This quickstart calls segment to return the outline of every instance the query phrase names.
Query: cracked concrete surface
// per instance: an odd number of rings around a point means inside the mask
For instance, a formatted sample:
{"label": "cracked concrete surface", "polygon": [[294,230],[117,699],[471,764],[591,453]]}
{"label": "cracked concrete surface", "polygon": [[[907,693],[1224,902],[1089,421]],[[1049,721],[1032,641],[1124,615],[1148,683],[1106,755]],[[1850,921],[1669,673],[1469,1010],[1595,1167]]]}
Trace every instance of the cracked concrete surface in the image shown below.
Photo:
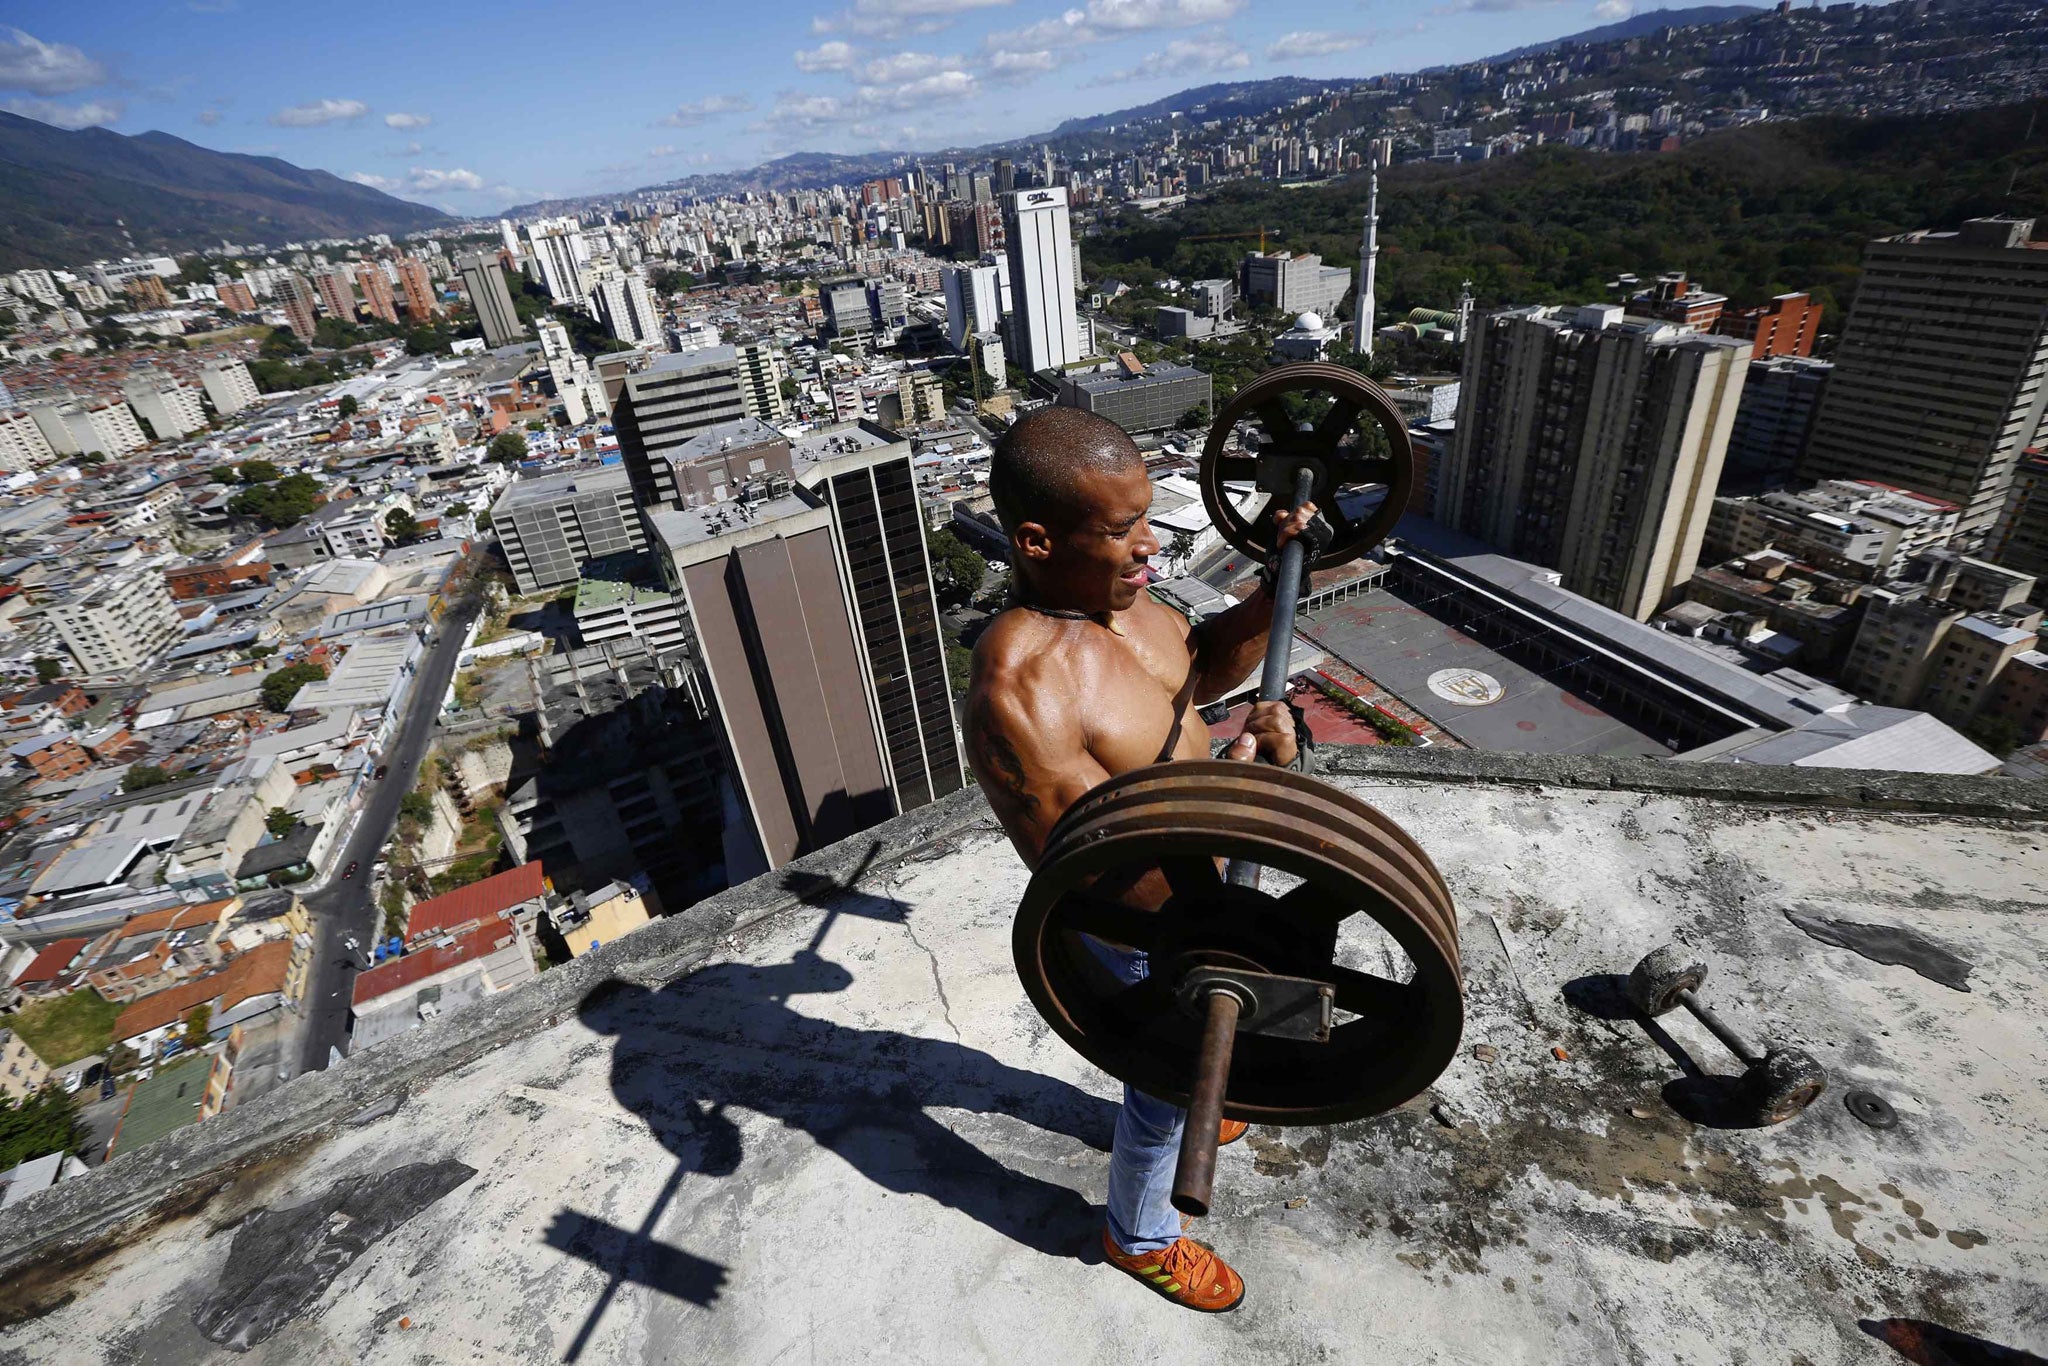
{"label": "cracked concrete surface", "polygon": [[[34,1362],[227,1360],[194,1326],[248,1213],[326,1200],[345,1183],[418,1163],[459,1162],[478,1173],[360,1250],[309,1307],[238,1358],[249,1362],[963,1360],[1188,1358],[1429,1362],[1884,1361],[1900,1320],[2047,1353],[2048,1005],[2042,991],[2048,832],[2037,817],[1985,819],[1723,801],[1676,793],[1434,782],[1365,773],[1334,778],[1410,826],[1444,869],[1460,906],[1470,1016],[1460,1057],[1428,1096],[1378,1120],[1314,1129],[1260,1129],[1221,1155],[1215,1214],[1199,1230],[1247,1276],[1246,1307],[1220,1319],[1186,1314],[1084,1255],[1101,1214],[1115,1083],[1089,1070],[1039,1023],[1014,979],[1007,936],[1025,875],[995,832],[971,828],[845,892],[820,881],[806,903],[743,929],[712,959],[619,978],[588,993],[559,1020],[423,1081],[394,1111],[326,1129],[260,1167],[225,1170],[214,1194],[14,1302],[0,1350]],[[1644,1024],[1621,1003],[1618,978],[1648,949],[1675,939],[1709,962],[1708,1000],[1754,1036],[1808,1049],[1830,1070],[1830,1091],[1798,1121],[1762,1131],[1705,1125],[1735,1063],[1687,1016]],[[1972,964],[1968,994],[1807,937],[1784,910],[1909,928]],[[1851,1086],[1880,1091],[1900,1112],[1896,1130],[1865,1129],[1839,1103]]]}

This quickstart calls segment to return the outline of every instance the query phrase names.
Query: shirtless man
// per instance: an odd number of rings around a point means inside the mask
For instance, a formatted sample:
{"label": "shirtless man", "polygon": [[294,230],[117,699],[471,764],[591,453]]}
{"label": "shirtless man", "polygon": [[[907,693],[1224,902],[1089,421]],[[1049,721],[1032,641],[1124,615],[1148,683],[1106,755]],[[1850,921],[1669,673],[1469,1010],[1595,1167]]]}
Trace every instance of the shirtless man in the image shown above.
{"label": "shirtless man", "polygon": [[[1052,827],[1072,802],[1111,776],[1167,759],[1209,758],[1209,731],[1195,710],[1240,685],[1263,659],[1274,602],[1265,590],[1196,627],[1146,594],[1144,564],[1160,547],[1146,519],[1153,492],[1139,451],[1118,425],[1081,409],[1051,406],[1021,419],[994,449],[990,491],[1010,543],[1015,605],[994,620],[977,645],[966,708],[969,758],[983,791],[1026,864],[1035,867]],[[1218,1313],[1235,1307],[1243,1295],[1243,1281],[1220,1257],[1184,1235],[1169,1198],[1185,1112],[1127,1086],[1114,1137],[1104,1247],[1109,1262],[1185,1307]],[[1288,765],[1296,759],[1295,729],[1285,703],[1257,704],[1227,755]],[[1157,871],[1117,894],[1129,904],[1156,911],[1167,892]],[[1101,944],[1103,960],[1127,982],[1147,975],[1143,953]],[[1279,520],[1279,545],[1303,531],[1316,510],[1311,503]],[[1226,1120],[1222,1142],[1242,1136],[1244,1124]]]}

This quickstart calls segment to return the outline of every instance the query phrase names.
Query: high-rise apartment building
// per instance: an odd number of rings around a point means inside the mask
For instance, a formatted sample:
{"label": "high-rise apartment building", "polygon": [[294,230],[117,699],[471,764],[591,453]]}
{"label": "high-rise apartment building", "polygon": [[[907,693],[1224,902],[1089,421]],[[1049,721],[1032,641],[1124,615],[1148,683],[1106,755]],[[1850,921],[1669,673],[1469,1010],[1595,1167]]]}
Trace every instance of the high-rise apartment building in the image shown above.
{"label": "high-rise apartment building", "polygon": [[1002,202],[1014,306],[1014,336],[1026,369],[1036,372],[1065,365],[1083,358],[1085,352],[1076,308],[1077,260],[1071,236],[1067,192],[1064,188],[1052,187],[1017,191]]}
{"label": "high-rise apartment building", "polygon": [[662,316],[644,279],[637,271],[622,271],[615,266],[601,267],[592,282],[591,300],[597,316],[613,337],[636,346],[661,349],[663,345]]}
{"label": "high-rise apartment building", "polygon": [[80,589],[47,604],[46,615],[83,672],[89,675],[132,675],[179,636],[180,620],[158,566],[140,565],[98,576]]}
{"label": "high-rise apartment building", "polygon": [[738,355],[731,345],[660,356],[644,369],[626,376],[613,405],[613,422],[636,503],[647,509],[674,503],[678,493],[667,457],[698,431],[746,416]]}
{"label": "high-rise apartment building", "polygon": [[1519,558],[1560,570],[1564,588],[1645,621],[1694,573],[1746,369],[1747,344],[1650,320],[1625,318],[1619,305],[1579,307],[1528,307],[1493,314],[1467,339],[1456,435],[1437,482],[1435,518]]}
{"label": "high-rise apartment building", "polygon": [[1965,548],[1991,531],[2004,507],[2018,461],[2037,436],[2048,408],[2048,243],[2034,243],[2032,219],[1987,218],[1968,221],[1956,232],[1921,231],[1873,242],[1868,246],[1854,304],[1833,357],[1835,366],[1816,415],[1800,472],[1808,478],[1854,477],[1882,480],[1956,502],[1963,508],[1958,544]]}
{"label": "high-rise apartment building", "polygon": [[626,472],[616,465],[515,480],[491,509],[491,521],[521,594],[531,594],[578,581],[584,567],[597,559],[646,549],[647,541]]}
{"label": "high-rise apartment building", "polygon": [[957,351],[966,351],[968,338],[974,335],[996,331],[1001,322],[1000,289],[997,268],[992,264],[945,266],[942,276],[947,315],[948,343]]}
{"label": "high-rise apartment building", "polygon": [[1752,360],[1763,361],[1777,356],[1808,357],[1817,338],[1822,310],[1804,291],[1777,295],[1768,305],[1722,313],[1712,329],[1720,334],[1738,337],[1752,342]]}
{"label": "high-rise apartment building", "polygon": [[216,290],[219,302],[231,311],[240,314],[255,312],[257,307],[254,295],[247,284],[239,281],[222,280],[217,283]]}
{"label": "high-rise apartment building", "polygon": [[400,286],[409,320],[414,326],[430,323],[438,311],[431,279],[425,264],[416,258],[408,256],[400,259],[397,265]]}
{"label": "high-rise apartment building", "polygon": [[875,324],[867,288],[860,280],[846,280],[822,286],[821,295],[827,323],[835,337],[867,336],[873,332]]}
{"label": "high-rise apartment building", "polygon": [[149,431],[160,441],[178,440],[195,432],[206,430],[208,426],[199,391],[186,387],[167,375],[132,372],[123,390],[126,402],[137,418],[147,423]]}
{"label": "high-rise apartment building", "polygon": [[527,228],[531,256],[553,301],[585,312],[589,311],[588,293],[583,286],[583,274],[591,255],[588,246],[574,218],[542,219]]}
{"label": "high-rise apartment building", "polygon": [[321,272],[314,277],[316,291],[328,315],[343,323],[354,324],[356,317],[356,302],[354,286],[347,268],[338,266]]}
{"label": "high-rise apartment building", "polygon": [[517,315],[496,255],[477,254],[458,256],[456,263],[472,308],[482,328],[487,346],[496,349],[527,337],[526,327]]}
{"label": "high-rise apartment building", "polygon": [[792,449],[790,476],[767,482],[747,499],[649,513],[667,583],[684,598],[700,667],[708,683],[762,863],[772,866],[959,789],[966,779],[953,722],[943,649],[906,443],[880,428],[858,423],[809,433]]}
{"label": "high-rise apartment building", "polygon": [[772,340],[757,339],[738,343],[733,348],[738,362],[742,401],[746,415],[771,425],[786,420],[789,408],[781,387],[786,374],[782,353]]}
{"label": "high-rise apartment building", "polygon": [[1724,492],[1745,493],[1785,485],[1794,479],[1819,402],[1820,395],[1833,368],[1830,363],[1803,356],[1787,355],[1750,362],[1725,460],[1722,484]]}
{"label": "high-rise apartment building", "polygon": [[257,402],[260,395],[244,361],[229,359],[205,365],[200,374],[202,388],[218,415],[227,417]]}
{"label": "high-rise apartment building", "polygon": [[285,312],[288,328],[303,341],[311,342],[315,334],[317,319],[315,304],[318,296],[312,284],[296,273],[288,273],[277,280],[274,291],[275,296]]}
{"label": "high-rise apartment building", "polygon": [[0,470],[20,472],[37,468],[54,460],[56,455],[40,426],[28,412],[0,410]]}
{"label": "high-rise apartment building", "polygon": [[1268,254],[1250,253],[1244,258],[1241,274],[1244,297],[1251,302],[1289,314],[1313,312],[1325,318],[1334,318],[1338,307],[1351,288],[1351,272],[1323,265],[1319,254],[1281,251]]}
{"label": "high-rise apartment building", "polygon": [[365,305],[374,317],[389,324],[396,324],[398,320],[396,301],[391,282],[387,277],[381,264],[375,261],[363,263],[356,272],[356,283],[362,294]]}
{"label": "high-rise apartment building", "polygon": [[1985,544],[1987,558],[2004,567],[2036,576],[2048,576],[2048,454],[2037,450],[2029,452],[2018,464],[2004,511],[1991,539]]}

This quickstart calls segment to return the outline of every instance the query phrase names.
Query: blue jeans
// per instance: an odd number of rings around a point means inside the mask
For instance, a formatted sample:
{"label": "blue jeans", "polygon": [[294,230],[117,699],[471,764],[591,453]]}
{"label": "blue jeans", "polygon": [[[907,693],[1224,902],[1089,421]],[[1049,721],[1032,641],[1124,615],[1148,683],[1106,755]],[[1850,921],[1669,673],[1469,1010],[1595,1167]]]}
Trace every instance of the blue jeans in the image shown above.
{"label": "blue jeans", "polygon": [[[1186,1112],[1165,1101],[1139,1091],[1127,1084],[1115,1128],[1108,1187],[1107,1223],[1111,1239],[1127,1254],[1167,1248],[1182,1236],[1178,1213],[1171,1207],[1170,1196]],[[1125,984],[1134,984],[1150,975],[1147,955],[1140,951],[1115,948],[1083,935],[1091,951]]]}

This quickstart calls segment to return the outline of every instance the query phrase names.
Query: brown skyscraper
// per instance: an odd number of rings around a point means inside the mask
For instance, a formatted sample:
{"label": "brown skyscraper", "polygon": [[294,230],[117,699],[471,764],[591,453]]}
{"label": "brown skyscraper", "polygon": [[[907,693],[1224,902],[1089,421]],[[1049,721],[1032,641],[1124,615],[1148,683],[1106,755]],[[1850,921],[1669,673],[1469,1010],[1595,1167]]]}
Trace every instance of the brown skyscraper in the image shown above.
{"label": "brown skyscraper", "polygon": [[425,265],[416,258],[407,256],[398,261],[399,280],[409,320],[417,325],[430,322],[437,312],[432,285]]}
{"label": "brown skyscraper", "polygon": [[346,267],[338,266],[322,272],[314,278],[319,296],[329,315],[345,323],[353,324],[356,318],[356,301],[353,283]]}
{"label": "brown skyscraper", "polygon": [[221,282],[217,287],[217,292],[220,303],[231,311],[239,313],[247,313],[256,311],[257,306],[252,292],[246,284],[238,281]]}
{"label": "brown skyscraper", "polygon": [[276,283],[275,296],[286,313],[288,326],[302,340],[310,341],[314,336],[316,325],[315,303],[317,296],[313,286],[298,274],[289,274]]}
{"label": "brown skyscraper", "polygon": [[370,261],[357,269],[356,282],[372,315],[388,323],[396,324],[398,320],[396,304],[392,288],[380,265]]}
{"label": "brown skyscraper", "polygon": [[[960,788],[964,780],[929,569],[910,470],[908,443],[877,427],[855,424],[813,431],[786,452],[757,447],[741,452],[762,472],[726,501],[695,508],[656,506],[645,510],[669,587],[681,594],[694,635],[694,650],[726,738],[738,796],[750,816],[760,860],[770,867]],[[725,427],[704,431],[673,458],[717,462]],[[734,438],[760,442],[775,434],[743,419]]]}

